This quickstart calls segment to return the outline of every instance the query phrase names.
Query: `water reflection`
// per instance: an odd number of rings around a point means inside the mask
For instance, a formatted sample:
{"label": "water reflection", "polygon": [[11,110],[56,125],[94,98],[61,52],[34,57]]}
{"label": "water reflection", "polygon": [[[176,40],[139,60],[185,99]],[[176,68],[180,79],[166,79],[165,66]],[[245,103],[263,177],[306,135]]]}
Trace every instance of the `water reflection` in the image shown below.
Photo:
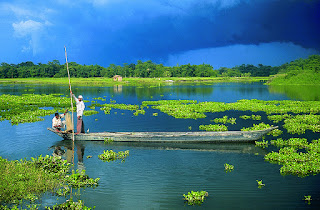
{"label": "water reflection", "polygon": [[[254,143],[191,143],[165,143],[143,142],[113,142],[106,144],[102,141],[75,141],[74,145],[77,156],[78,162],[78,167],[83,165],[83,158],[86,145],[87,146],[94,146],[101,147],[101,143],[102,144],[110,149],[135,148],[153,150],[183,150],[196,151],[211,152],[230,153],[247,154],[264,155],[268,153],[268,151],[260,147],[256,147]],[[72,141],[68,140],[64,140],[57,142],[51,147],[53,150],[53,155],[58,156],[64,157],[68,162],[68,163],[72,163],[73,154],[72,153]]]}
{"label": "water reflection", "polygon": [[318,85],[305,85],[307,86],[301,85],[287,85],[289,86],[282,85],[279,85],[275,86],[269,86],[268,88],[270,93],[278,93],[287,95],[289,98],[299,100],[314,101],[318,101],[320,100],[320,96],[319,94],[320,90],[320,86]]}
{"label": "water reflection", "polygon": [[264,155],[268,153],[265,149],[258,147],[251,143],[240,143],[242,144],[234,143],[163,143],[141,142],[114,142],[109,145],[115,147],[122,147],[124,146],[138,148],[152,149],[161,150],[181,150],[200,151],[209,152],[232,153],[240,153],[260,155]]}
{"label": "water reflection", "polygon": [[75,164],[74,159],[74,152],[76,152],[78,162],[77,163],[77,168],[79,171],[80,172],[83,170],[85,170],[85,167],[83,163],[83,160],[85,148],[82,142],[77,141],[73,143],[72,141],[68,140],[64,140],[57,142],[49,148],[52,149],[53,149],[53,151],[52,155],[55,156],[59,156],[68,161],[66,162],[68,163]]}

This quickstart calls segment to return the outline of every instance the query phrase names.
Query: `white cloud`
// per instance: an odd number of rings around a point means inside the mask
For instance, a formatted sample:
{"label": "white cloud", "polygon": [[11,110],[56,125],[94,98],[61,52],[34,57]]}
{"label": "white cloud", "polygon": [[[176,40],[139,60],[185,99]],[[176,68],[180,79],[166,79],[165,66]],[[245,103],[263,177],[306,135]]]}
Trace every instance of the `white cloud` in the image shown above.
{"label": "white cloud", "polygon": [[214,48],[209,48],[187,51],[182,53],[170,55],[165,65],[173,66],[178,64],[181,65],[190,63],[191,64],[201,64],[203,63],[210,64],[216,69],[223,67],[233,67],[237,65],[248,64],[258,65],[259,64],[275,66],[281,65],[299,58],[306,58],[310,55],[315,54],[320,54],[320,52],[314,49],[307,49],[289,42],[282,43],[280,42],[274,42],[270,43],[262,43],[258,45],[242,45],[240,44],[222,47]]}
{"label": "white cloud", "polygon": [[34,34],[35,33],[40,33],[43,28],[43,24],[39,22],[31,20],[26,20],[28,21],[22,21],[18,23],[13,23],[12,26],[13,26],[15,35],[19,36],[17,37],[22,37]]}
{"label": "white cloud", "polygon": [[12,26],[14,30],[14,35],[19,38],[25,38],[27,41],[27,46],[22,46],[22,52],[27,52],[32,50],[33,55],[36,55],[40,50],[41,52],[41,38],[43,37],[44,31],[44,26],[49,24],[51,24],[47,22],[45,23],[41,23],[36,21],[30,20],[26,20],[28,21],[22,21],[18,23],[13,23]]}

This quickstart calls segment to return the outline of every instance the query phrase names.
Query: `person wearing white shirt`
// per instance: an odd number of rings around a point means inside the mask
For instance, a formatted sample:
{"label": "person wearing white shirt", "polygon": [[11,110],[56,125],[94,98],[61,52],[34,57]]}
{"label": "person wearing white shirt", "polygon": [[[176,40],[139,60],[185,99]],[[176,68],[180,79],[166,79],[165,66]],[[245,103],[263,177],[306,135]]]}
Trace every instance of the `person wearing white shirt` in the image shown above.
{"label": "person wearing white shirt", "polygon": [[61,118],[64,118],[66,113],[67,113],[67,109],[64,114],[55,113],[55,115],[52,120],[52,128],[58,130],[56,131],[61,131],[62,128],[65,128],[66,123],[67,122],[63,120],[62,122]]}
{"label": "person wearing white shirt", "polygon": [[77,112],[77,130],[76,134],[83,133],[85,133],[84,129],[83,116],[83,112],[85,108],[85,105],[83,101],[83,96],[81,95],[79,95],[77,99],[73,93],[72,95],[73,97],[76,102]]}

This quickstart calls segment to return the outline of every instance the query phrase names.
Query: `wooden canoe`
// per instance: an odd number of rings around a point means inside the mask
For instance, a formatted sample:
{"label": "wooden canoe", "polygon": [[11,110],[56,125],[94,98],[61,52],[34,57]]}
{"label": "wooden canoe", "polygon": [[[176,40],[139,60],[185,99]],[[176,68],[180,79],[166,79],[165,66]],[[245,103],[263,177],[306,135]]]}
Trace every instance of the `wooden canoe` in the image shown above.
{"label": "wooden canoe", "polygon": [[[87,133],[83,133],[75,135],[75,141],[99,141],[110,140],[116,142],[171,142],[180,143],[213,142],[248,142],[257,140],[261,138],[262,136],[275,129],[279,127],[277,126],[262,130],[250,131],[227,131],[211,132],[207,131],[193,132],[109,132]],[[73,139],[71,133],[58,132],[51,128],[47,129],[58,135],[64,139],[69,140]]]}

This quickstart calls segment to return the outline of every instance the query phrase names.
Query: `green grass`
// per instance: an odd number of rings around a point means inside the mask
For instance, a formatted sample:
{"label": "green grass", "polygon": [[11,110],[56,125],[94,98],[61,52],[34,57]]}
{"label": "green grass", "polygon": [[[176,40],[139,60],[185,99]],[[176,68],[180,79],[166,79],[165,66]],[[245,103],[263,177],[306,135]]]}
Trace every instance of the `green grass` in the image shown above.
{"label": "green grass", "polygon": [[[249,82],[264,81],[268,80],[268,77],[207,77],[184,77],[152,78],[123,78],[122,82],[115,81],[114,82],[112,78],[97,77],[93,78],[71,78],[71,83],[75,85],[88,86],[112,86],[117,85],[132,86],[155,85],[172,85],[172,83],[184,84],[187,83],[205,83],[228,82]],[[11,79],[0,79],[0,84],[55,84],[64,85],[68,86],[69,82],[68,78],[15,78]]]}

